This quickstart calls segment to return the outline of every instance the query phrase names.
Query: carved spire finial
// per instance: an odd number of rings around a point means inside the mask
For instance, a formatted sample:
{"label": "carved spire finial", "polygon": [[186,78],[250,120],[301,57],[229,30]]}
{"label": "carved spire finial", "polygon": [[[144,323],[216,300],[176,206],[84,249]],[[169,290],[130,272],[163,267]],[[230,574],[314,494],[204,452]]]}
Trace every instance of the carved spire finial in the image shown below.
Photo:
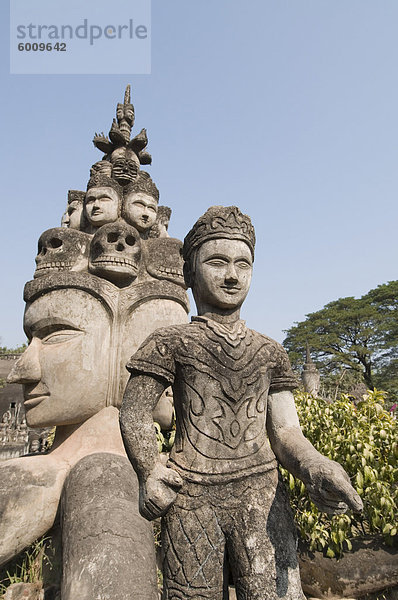
{"label": "carved spire finial", "polygon": [[116,149],[123,148],[136,154],[140,164],[151,164],[152,160],[151,156],[145,149],[148,142],[145,128],[131,140],[131,131],[134,125],[135,117],[134,105],[131,102],[131,87],[127,84],[124,96],[124,104],[118,103],[116,109],[116,119],[113,120],[109,133],[109,137],[102,133],[99,135],[96,133],[93,140],[94,145],[106,155],[104,159],[109,161],[111,155]]}
{"label": "carved spire finial", "polygon": [[130,104],[131,98],[131,87],[129,83],[126,87],[124,99],[124,105]]}
{"label": "carved spire finial", "polygon": [[310,365],[314,364],[312,359],[310,351],[310,347],[308,341],[306,341],[306,365]]}

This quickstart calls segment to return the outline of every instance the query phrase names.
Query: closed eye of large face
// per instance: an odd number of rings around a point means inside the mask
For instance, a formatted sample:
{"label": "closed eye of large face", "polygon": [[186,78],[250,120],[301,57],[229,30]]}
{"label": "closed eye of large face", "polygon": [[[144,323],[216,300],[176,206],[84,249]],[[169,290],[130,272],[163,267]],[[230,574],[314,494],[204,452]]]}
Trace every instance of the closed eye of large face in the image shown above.
{"label": "closed eye of large face", "polygon": [[68,321],[64,320],[60,321],[49,318],[47,319],[43,319],[35,323],[34,324],[31,329],[25,329],[25,332],[30,342],[33,337],[41,339],[43,343],[55,343],[69,340],[73,336],[83,333],[83,331]]}

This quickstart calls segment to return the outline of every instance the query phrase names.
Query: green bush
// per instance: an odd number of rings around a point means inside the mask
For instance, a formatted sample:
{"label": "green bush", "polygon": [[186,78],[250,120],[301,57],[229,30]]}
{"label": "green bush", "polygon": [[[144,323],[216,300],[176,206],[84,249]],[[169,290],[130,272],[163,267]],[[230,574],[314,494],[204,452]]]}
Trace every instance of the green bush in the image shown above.
{"label": "green bush", "polygon": [[0,594],[4,594],[9,586],[16,583],[41,583],[43,576],[43,562],[52,563],[46,553],[47,545],[49,538],[43,537],[32,544],[25,552],[22,557],[22,562],[16,566],[15,570],[11,573],[7,570],[7,576],[5,580],[0,581]]}
{"label": "green bush", "polygon": [[347,395],[342,395],[340,399],[330,404],[323,400],[302,392],[295,393],[296,406],[304,434],[319,452],[341,464],[349,475],[353,485],[363,500],[364,509],[362,514],[328,515],[319,511],[309,499],[303,483],[283,469],[281,471],[289,489],[296,522],[301,538],[309,544],[310,549],[322,551],[329,557],[340,556],[343,552],[352,549],[351,540],[356,537],[373,536],[382,536],[388,546],[397,543],[398,467],[398,424],[383,407],[385,393],[376,390],[368,393],[363,402],[355,406]]}

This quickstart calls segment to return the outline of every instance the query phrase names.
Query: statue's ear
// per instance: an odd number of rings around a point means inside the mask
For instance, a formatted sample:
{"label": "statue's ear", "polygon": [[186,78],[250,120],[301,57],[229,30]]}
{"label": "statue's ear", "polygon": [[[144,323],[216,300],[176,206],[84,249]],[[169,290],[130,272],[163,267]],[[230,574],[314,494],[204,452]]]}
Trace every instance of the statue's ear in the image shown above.
{"label": "statue's ear", "polygon": [[185,261],[183,267],[183,272],[185,284],[187,288],[191,288],[193,283],[193,279],[192,275],[191,265],[189,261]]}

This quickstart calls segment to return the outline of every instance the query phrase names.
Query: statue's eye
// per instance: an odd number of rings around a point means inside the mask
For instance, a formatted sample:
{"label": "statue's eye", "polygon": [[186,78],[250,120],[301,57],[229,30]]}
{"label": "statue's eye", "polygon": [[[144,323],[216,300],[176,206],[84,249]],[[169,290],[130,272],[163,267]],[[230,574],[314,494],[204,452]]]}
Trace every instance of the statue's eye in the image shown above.
{"label": "statue's eye", "polygon": [[62,246],[62,240],[58,238],[51,238],[49,242],[50,247],[54,248],[58,248]]}
{"label": "statue's eye", "polygon": [[68,329],[56,331],[47,335],[47,336],[42,339],[42,344],[53,344],[65,342],[78,335],[83,332],[75,330]]}
{"label": "statue's eye", "polygon": [[243,269],[248,269],[252,266],[247,261],[241,260],[242,261],[238,261],[235,263],[238,268]]}
{"label": "statue's eye", "polygon": [[226,265],[226,261],[220,258],[214,258],[206,261],[206,264],[211,265],[209,266],[221,267]]}
{"label": "statue's eye", "polygon": [[128,235],[125,240],[127,245],[132,246],[136,243],[136,242],[135,238],[131,235]]}

